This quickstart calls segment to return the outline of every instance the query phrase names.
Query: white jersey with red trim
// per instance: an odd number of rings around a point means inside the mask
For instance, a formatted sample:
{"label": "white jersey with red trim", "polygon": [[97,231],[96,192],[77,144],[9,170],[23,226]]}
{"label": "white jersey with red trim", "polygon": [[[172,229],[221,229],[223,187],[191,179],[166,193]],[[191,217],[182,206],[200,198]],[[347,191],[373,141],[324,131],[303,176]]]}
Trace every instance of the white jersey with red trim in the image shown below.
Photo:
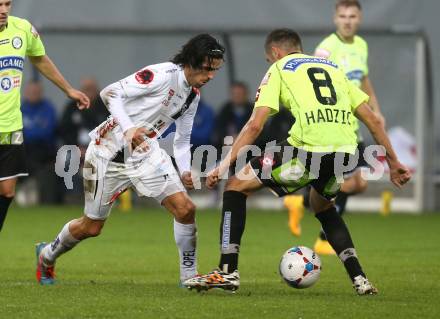
{"label": "white jersey with red trim", "polygon": [[194,118],[200,98],[200,92],[188,84],[182,67],[170,62],[148,66],[129,76],[104,88],[100,94],[102,99],[112,115],[108,119],[93,130],[90,134],[97,156],[110,160],[127,145],[123,132],[134,127],[144,127],[149,129],[148,140],[151,149],[147,152],[138,153],[134,152],[131,157],[136,160],[140,160],[159,147],[157,139],[174,121],[176,125],[176,132],[174,140],[174,154],[180,173],[190,170],[190,137]]}

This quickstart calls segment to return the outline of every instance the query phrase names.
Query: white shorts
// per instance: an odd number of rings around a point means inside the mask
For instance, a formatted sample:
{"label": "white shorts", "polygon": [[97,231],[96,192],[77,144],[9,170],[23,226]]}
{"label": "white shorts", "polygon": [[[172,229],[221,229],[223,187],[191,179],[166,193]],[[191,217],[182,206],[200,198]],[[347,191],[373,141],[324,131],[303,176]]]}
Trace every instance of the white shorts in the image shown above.
{"label": "white shorts", "polygon": [[96,154],[94,145],[90,145],[86,152],[83,172],[84,182],[85,204],[84,214],[88,217],[95,220],[104,220],[109,216],[111,208],[116,198],[128,188],[133,188],[139,196],[143,196],[154,198],[160,203],[167,197],[178,192],[186,192],[168,154],[162,149],[158,148],[142,161],[135,164],[131,163],[126,164],[113,162],[98,156]]}

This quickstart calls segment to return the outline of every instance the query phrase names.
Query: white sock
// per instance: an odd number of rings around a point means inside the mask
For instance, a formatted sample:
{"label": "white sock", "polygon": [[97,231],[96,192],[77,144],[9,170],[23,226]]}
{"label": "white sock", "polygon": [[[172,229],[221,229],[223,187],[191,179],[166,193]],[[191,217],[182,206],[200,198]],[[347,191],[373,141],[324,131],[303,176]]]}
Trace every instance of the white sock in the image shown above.
{"label": "white sock", "polygon": [[44,262],[49,265],[53,265],[59,256],[73,248],[76,244],[81,241],[72,236],[69,230],[69,226],[71,222],[68,222],[63,228],[54,241],[44,247],[42,253]]}
{"label": "white sock", "polygon": [[195,222],[194,224],[182,224],[174,220],[174,235],[177,247],[178,247],[180,260],[180,280],[183,281],[196,275],[197,273],[197,262],[196,247],[197,235]]}

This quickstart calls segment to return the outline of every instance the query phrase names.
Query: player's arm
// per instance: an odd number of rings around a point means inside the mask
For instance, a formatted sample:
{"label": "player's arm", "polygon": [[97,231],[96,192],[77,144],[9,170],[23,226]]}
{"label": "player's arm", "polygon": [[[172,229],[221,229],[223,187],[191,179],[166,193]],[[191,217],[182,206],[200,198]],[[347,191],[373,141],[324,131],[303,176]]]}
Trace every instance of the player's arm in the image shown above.
{"label": "player's arm", "polygon": [[356,117],[360,120],[366,125],[376,142],[384,147],[386,151],[386,159],[388,164],[390,168],[390,178],[393,184],[400,188],[402,186],[411,179],[411,174],[409,170],[404,165],[400,163],[395,153],[379,116],[376,112],[373,112],[370,106],[366,103],[362,103],[361,105],[356,108],[355,113]]}
{"label": "player's arm", "polygon": [[208,175],[206,182],[207,187],[210,188],[214,187],[218,182],[219,178],[225,174],[229,168],[230,164],[236,161],[241,152],[244,151],[246,146],[253,144],[263,129],[268,117],[273,111],[273,109],[265,106],[261,106],[255,108],[250,118],[240,132],[224,160],[212,171]]}
{"label": "player's arm", "polygon": [[200,97],[197,96],[187,111],[179,118],[175,121],[176,127],[176,133],[174,139],[173,148],[175,161],[180,174],[183,185],[188,189],[194,189],[194,186],[191,173],[191,146],[190,142],[194,119]]}
{"label": "player's arm", "polygon": [[370,98],[368,103],[372,109],[379,117],[382,122],[382,125],[385,126],[385,119],[382,113],[381,114],[381,109],[376,96],[374,88],[368,76],[368,75],[363,77],[361,84],[361,88]]}
{"label": "player's arm", "polygon": [[90,104],[89,98],[83,93],[73,88],[70,84],[64,77],[53,62],[46,54],[42,56],[29,56],[29,59],[34,66],[48,79],[57,86],[70,98],[76,101],[79,109],[89,108]]}
{"label": "player's arm", "polygon": [[226,172],[230,164],[234,163],[241,152],[246,150],[245,147],[253,144],[262,131],[267,120],[273,109],[263,106],[255,108],[251,116],[248,121],[242,129],[233,144],[229,153],[221,163],[220,162],[219,169],[220,175],[225,172]]}
{"label": "player's arm", "polygon": [[130,118],[125,107],[125,101],[131,99],[146,95],[161,89],[168,84],[168,77],[156,73],[146,68],[119,81],[109,85],[100,92],[101,97],[108,110],[117,121],[121,128],[125,137],[132,147],[135,148],[139,147],[144,150],[146,146],[145,140],[145,136],[148,132],[148,129],[144,127],[136,127]]}

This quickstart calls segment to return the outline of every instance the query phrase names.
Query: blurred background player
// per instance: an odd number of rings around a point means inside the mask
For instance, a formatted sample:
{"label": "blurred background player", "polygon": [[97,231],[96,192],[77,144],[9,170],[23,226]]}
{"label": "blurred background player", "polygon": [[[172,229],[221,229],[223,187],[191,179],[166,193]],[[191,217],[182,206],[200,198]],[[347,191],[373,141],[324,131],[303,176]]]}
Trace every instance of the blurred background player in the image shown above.
{"label": "blurred background player", "polygon": [[[317,47],[314,55],[328,59],[338,65],[344,72],[349,80],[363,91],[370,97],[369,104],[372,109],[378,116],[381,121],[385,125],[384,117],[381,113],[374,89],[369,78],[368,59],[368,47],[366,41],[356,34],[362,20],[361,3],[356,0],[338,0],[335,7],[334,22],[336,27],[336,31],[324,39]],[[348,196],[364,192],[367,187],[367,181],[362,178],[361,171],[362,167],[368,167],[363,155],[365,147],[357,119],[353,119],[357,131],[359,159],[356,169],[344,176],[345,180],[341,187],[341,191],[335,199],[335,203],[339,214],[344,214]],[[301,232],[299,225],[302,214],[302,200],[293,194],[285,199],[285,203],[289,210],[289,225],[293,234],[299,236]],[[327,240],[322,230],[314,246],[314,250],[319,254],[335,254]]]}
{"label": "blurred background player", "polygon": [[221,149],[223,145],[224,137],[231,136],[235,139],[238,134],[249,118],[252,113],[253,106],[250,100],[248,86],[243,82],[238,82],[238,81],[231,84],[229,88],[229,98],[221,107],[215,119],[215,127],[213,131],[213,142],[217,149],[219,154],[221,153]]}
{"label": "blurred background player", "polygon": [[[49,244],[43,243],[37,244],[36,250],[37,260],[36,278],[40,284],[53,284],[55,279],[54,268],[56,260],[59,256],[75,247],[82,240],[99,235],[109,215],[114,202],[126,189],[132,187],[141,196],[153,198],[174,216],[174,238],[179,251],[180,281],[190,278],[197,275],[195,206],[185,190],[194,189],[191,170],[190,136],[200,96],[199,89],[213,79],[224,61],[224,48],[216,39],[208,34],[200,34],[190,39],[174,57],[172,61],[148,66],[103,89],[100,95],[112,116],[102,123],[89,134],[93,138],[86,151],[84,167],[84,215],[66,223],[54,241]],[[176,133],[174,137],[174,156],[178,171],[174,167],[168,154],[160,147],[157,139],[172,123],[176,123]]]}
{"label": "blurred background player", "polygon": [[75,145],[79,147],[81,151],[81,156],[83,157],[90,141],[89,132],[105,120],[110,114],[99,96],[100,88],[96,78],[89,76],[80,78],[80,90],[86,94],[90,101],[90,109],[79,112],[74,106],[74,102],[68,101],[60,119],[59,130],[59,134],[64,145]]}
{"label": "blurred background player", "polygon": [[[194,277],[183,283],[189,288],[203,289],[220,288],[227,290],[235,290],[239,288],[238,258],[246,221],[246,202],[248,196],[265,187],[269,188],[280,197],[296,191],[308,185],[312,186],[310,197],[311,207],[349,275],[356,293],[360,295],[376,294],[377,290],[368,280],[362,269],[348,229],[343,220],[336,210],[333,199],[337,195],[340,186],[337,181],[342,175],[342,165],[349,156],[354,154],[357,148],[355,125],[351,120],[355,115],[367,126],[377,143],[386,149],[386,159],[390,166],[390,181],[398,187],[407,183],[411,176],[409,170],[398,161],[380,119],[367,104],[368,96],[350,82],[334,63],[302,54],[301,40],[298,34],[290,29],[276,29],[267,36],[265,46],[267,60],[272,64],[262,81],[258,90],[253,114],[236,139],[229,154],[208,176],[206,184],[209,188],[215,186],[239,155],[243,148],[253,143],[261,132],[267,119],[270,115],[278,112],[281,103],[290,109],[296,120],[289,133],[289,138],[261,156],[255,157],[239,172],[228,179],[223,197],[222,219],[220,229],[220,243],[221,255],[218,269],[206,275]],[[316,160],[320,164],[317,171],[313,164]],[[298,176],[298,170],[301,166],[303,175]]]}
{"label": "blurred background player", "polygon": [[44,46],[39,35],[36,30],[27,20],[9,15],[13,0],[0,0],[0,36],[2,40],[0,47],[0,161],[0,230],[1,230],[10,204],[15,195],[15,188],[18,176],[28,176],[22,130],[23,126],[22,115],[20,109],[20,90],[23,78],[24,60],[26,55],[35,68],[64,92],[70,98],[76,101],[80,109],[87,108],[90,100],[81,92],[74,89],[64,78],[52,61],[46,54]]}
{"label": "blurred background player", "polygon": [[57,120],[55,107],[51,101],[45,97],[42,83],[38,81],[31,81],[26,86],[24,92],[24,98],[21,107],[23,118],[23,130],[26,155],[26,161],[27,167],[31,176],[26,182],[35,183],[37,191],[37,199],[39,203],[52,204],[61,202],[62,191],[63,187],[58,187],[57,183],[58,179],[53,169],[55,164],[57,137],[56,133],[57,125]]}

